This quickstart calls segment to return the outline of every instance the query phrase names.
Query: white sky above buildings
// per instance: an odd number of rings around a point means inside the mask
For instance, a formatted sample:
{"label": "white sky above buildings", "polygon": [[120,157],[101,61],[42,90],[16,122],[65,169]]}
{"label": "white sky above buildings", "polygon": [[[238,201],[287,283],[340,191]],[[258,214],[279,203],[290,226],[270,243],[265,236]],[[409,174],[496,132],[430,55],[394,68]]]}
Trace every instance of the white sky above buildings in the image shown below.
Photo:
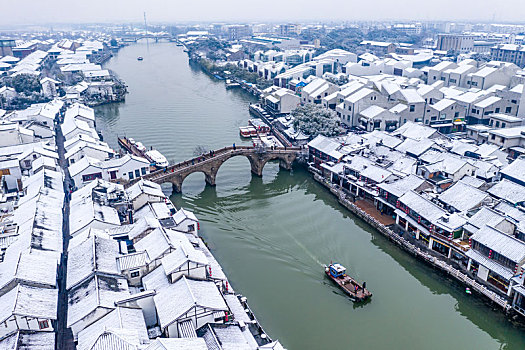
{"label": "white sky above buildings", "polygon": [[320,20],[324,21],[359,20],[380,20],[384,19],[403,20],[455,20],[504,21],[525,22],[525,0],[502,0],[498,1],[478,0],[327,0],[320,1],[312,0],[161,0],[81,0],[74,1],[58,0],[0,0],[0,25],[62,23],[87,23],[100,22],[119,23],[143,21],[143,11],[147,12],[148,22],[227,21],[293,21]]}

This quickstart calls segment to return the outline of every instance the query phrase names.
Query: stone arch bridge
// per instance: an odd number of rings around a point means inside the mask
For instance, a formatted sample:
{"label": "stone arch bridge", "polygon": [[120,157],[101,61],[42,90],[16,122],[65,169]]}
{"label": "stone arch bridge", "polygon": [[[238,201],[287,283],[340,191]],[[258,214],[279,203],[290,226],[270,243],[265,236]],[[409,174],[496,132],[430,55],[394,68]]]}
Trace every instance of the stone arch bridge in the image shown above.
{"label": "stone arch bridge", "polygon": [[238,156],[244,156],[249,160],[252,173],[258,176],[262,176],[262,172],[265,165],[268,161],[275,160],[279,160],[280,167],[291,171],[292,164],[301,154],[302,148],[277,148],[271,149],[258,147],[239,146],[235,147],[227,147],[214,151],[213,155],[208,154],[178,163],[143,176],[142,178],[159,184],[168,183],[172,183],[174,192],[181,192],[183,182],[188,175],[198,172],[204,173],[206,183],[212,186],[215,186],[216,175],[221,165],[229,159]]}

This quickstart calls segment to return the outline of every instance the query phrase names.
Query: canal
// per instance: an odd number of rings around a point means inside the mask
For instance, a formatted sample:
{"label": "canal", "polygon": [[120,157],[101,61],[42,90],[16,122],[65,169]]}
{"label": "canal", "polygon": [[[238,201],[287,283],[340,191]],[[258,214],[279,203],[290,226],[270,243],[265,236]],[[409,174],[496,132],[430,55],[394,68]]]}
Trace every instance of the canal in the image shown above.
{"label": "canal", "polygon": [[[182,193],[171,196],[175,204],[193,210],[201,221],[201,233],[228,275],[234,288],[245,296],[269,335],[280,340],[289,350],[310,349],[500,349],[525,349],[525,330],[517,328],[477,298],[466,294],[463,288],[398,249],[338,205],[337,201],[298,166],[290,172],[279,170],[278,163],[267,163],[262,178],[252,177],[248,159],[232,158],[219,169],[216,187],[205,187],[204,174],[193,174],[184,181]],[[223,82],[212,79],[190,64],[185,53],[173,43],[141,43],[124,48],[105,65],[115,72],[129,85],[129,93],[124,103],[96,107],[98,125],[110,145],[117,149],[116,135],[126,135],[158,149],[171,161],[179,161],[193,156],[197,147],[213,149],[241,142],[237,126],[246,125],[249,118],[248,105],[255,99],[242,91],[225,90]],[[332,260],[348,266],[351,275],[366,283],[373,294],[372,302],[356,307],[324,277],[322,264]]]}

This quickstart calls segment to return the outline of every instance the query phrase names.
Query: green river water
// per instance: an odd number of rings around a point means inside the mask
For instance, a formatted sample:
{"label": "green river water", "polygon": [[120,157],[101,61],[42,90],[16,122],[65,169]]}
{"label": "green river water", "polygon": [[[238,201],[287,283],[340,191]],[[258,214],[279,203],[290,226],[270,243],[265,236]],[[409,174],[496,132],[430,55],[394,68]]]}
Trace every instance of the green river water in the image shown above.
{"label": "green river water", "polygon": [[[216,187],[206,187],[203,174],[192,174],[183,183],[183,193],[171,195],[174,203],[194,211],[201,221],[201,233],[230,279],[233,287],[247,298],[262,325],[272,338],[279,339],[289,350],[310,349],[525,349],[525,331],[516,327],[478,298],[465,294],[464,288],[404,253],[341,207],[330,193],[314,181],[306,171],[297,166],[291,172],[280,170],[277,163],[267,163],[262,178],[252,177],[248,159],[237,157],[226,162],[219,170]],[[156,148],[171,161],[180,161],[192,157],[197,146],[214,149],[241,142],[237,127],[248,124],[248,106],[255,99],[242,91],[226,90],[223,82],[211,78],[190,64],[182,48],[167,42],[141,43],[123,48],[105,66],[115,72],[129,85],[129,93],[124,103],[96,107],[98,125],[108,143],[117,149],[116,135],[126,135]],[[322,264],[332,260],[348,266],[351,275],[366,283],[373,294],[372,302],[357,307],[324,277]]]}

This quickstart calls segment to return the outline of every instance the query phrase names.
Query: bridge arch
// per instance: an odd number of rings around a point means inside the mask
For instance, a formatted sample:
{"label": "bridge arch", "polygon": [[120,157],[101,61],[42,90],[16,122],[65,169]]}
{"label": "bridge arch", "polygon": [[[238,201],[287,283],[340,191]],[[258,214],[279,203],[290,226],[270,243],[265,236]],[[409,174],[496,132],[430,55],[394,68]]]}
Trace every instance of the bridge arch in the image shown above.
{"label": "bridge arch", "polygon": [[232,158],[240,156],[247,158],[250,164],[251,172],[258,176],[262,176],[263,169],[267,162],[273,160],[278,160],[280,167],[285,169],[290,170],[298,155],[298,149],[291,149],[285,150],[281,149],[271,150],[260,152],[254,148],[241,146],[234,149],[230,147],[219,150],[212,156],[205,155],[196,159],[187,161],[171,166],[164,171],[162,170],[152,173],[143,178],[159,183],[172,183],[174,192],[181,192],[183,181],[191,174],[199,172],[204,173],[206,183],[214,187],[218,171],[225,162]]}

